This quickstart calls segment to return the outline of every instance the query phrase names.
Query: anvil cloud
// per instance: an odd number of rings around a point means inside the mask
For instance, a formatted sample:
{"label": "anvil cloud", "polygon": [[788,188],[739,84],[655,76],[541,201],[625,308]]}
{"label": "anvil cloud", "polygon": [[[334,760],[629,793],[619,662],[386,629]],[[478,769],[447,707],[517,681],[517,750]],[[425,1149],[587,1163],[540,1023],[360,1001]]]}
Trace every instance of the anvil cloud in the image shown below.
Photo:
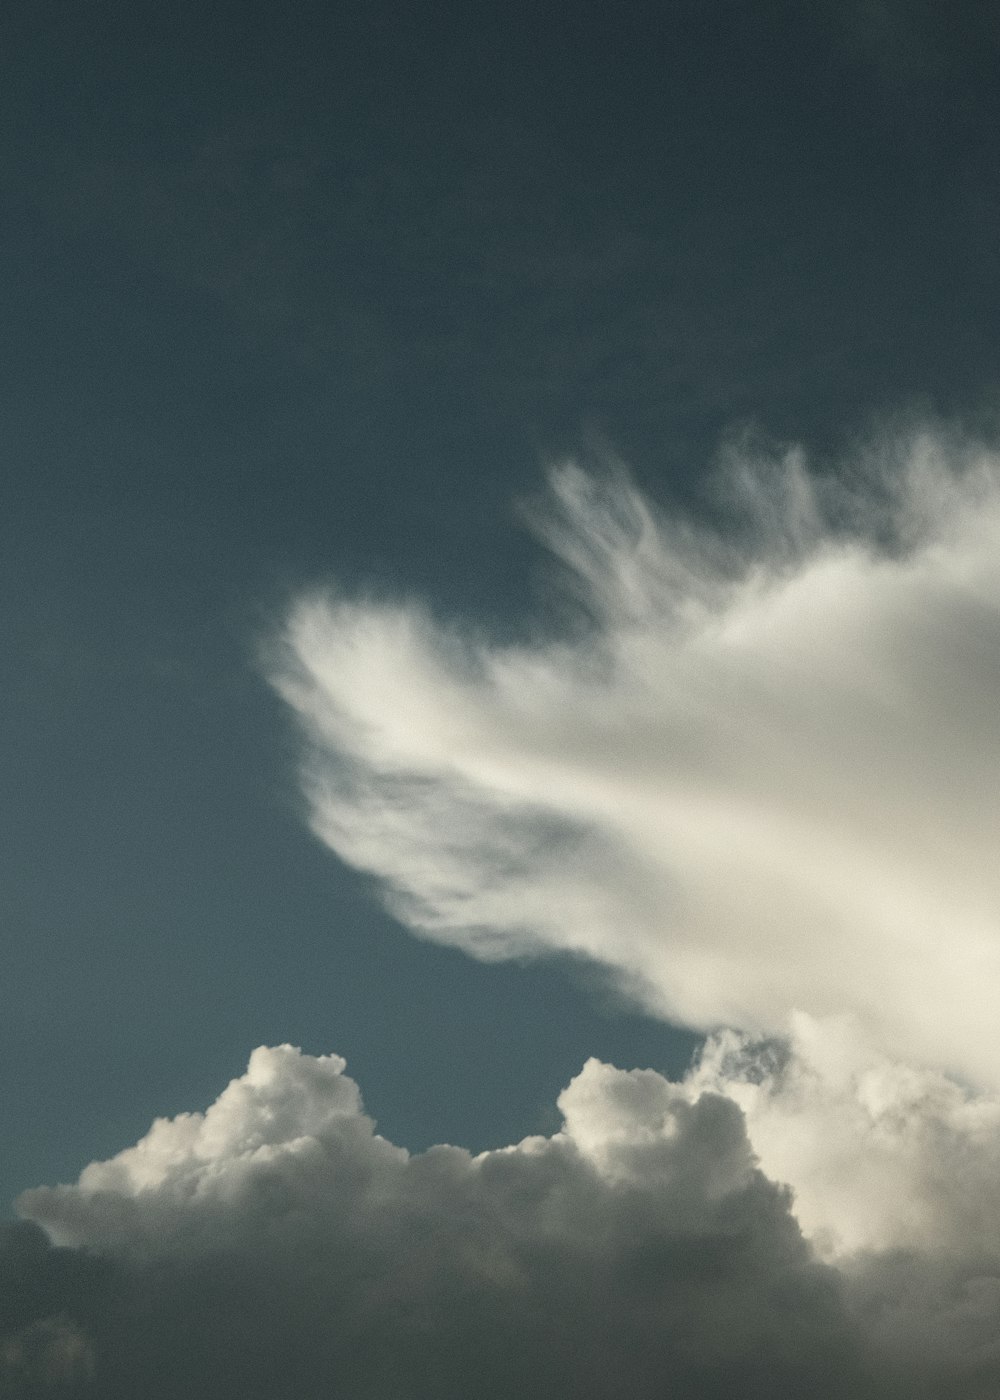
{"label": "anvil cloud", "polygon": [[728,531],[667,520],[615,468],[594,476],[570,465],[552,471],[550,495],[531,518],[561,566],[564,628],[503,646],[436,619],[422,606],[314,592],[296,602],[272,667],[273,682],[299,715],[308,743],[302,770],[315,831],[346,861],[378,877],[393,909],[418,932],[490,958],[560,950],[594,959],[650,1010],[700,1030],[729,1025],[754,1034],[786,1035],[792,1014],[851,1017],[877,1049],[1000,1086],[994,1031],[1000,998],[1000,810],[996,798],[1000,768],[1000,458],[987,449],[928,431],[883,440],[826,478],[810,473],[797,451],[770,461],[735,447],[723,475]]}

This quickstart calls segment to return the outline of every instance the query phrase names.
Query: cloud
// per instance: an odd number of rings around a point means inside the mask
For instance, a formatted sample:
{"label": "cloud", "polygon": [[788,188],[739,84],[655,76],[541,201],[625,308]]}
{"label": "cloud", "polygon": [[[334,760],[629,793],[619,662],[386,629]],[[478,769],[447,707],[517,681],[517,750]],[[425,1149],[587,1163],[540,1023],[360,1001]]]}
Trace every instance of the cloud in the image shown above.
{"label": "cloud", "polygon": [[295,606],[273,672],[309,736],[303,772],[316,830],[342,857],[379,877],[393,907],[419,932],[489,958],[568,949],[595,960],[650,1009],[713,1032],[682,1082],[590,1060],[559,1098],[561,1130],[476,1156],[451,1145],[412,1155],[378,1135],[341,1058],[263,1046],[208,1110],[157,1121],[138,1144],[84,1169],[77,1183],[24,1193],[21,1224],[0,1231],[0,1394],[13,1400],[330,1400],[564,1400],[706,1400],[806,1395],[833,1400],[983,1400],[1000,1392],[1000,1087],[991,1047],[998,978],[995,675],[1000,646],[1000,458],[938,433],[872,448],[853,474],[817,478],[794,452],[776,461],[737,444],[718,488],[726,531],[663,519],[616,467],[597,476],[562,467],[531,519],[562,567],[561,629],[502,646],[434,619],[424,607],[314,595]]}
{"label": "cloud", "polygon": [[881,440],[833,478],[810,474],[799,451],[772,458],[739,444],[730,449],[721,487],[729,525],[719,533],[660,515],[617,468],[593,475],[569,465],[552,472],[549,497],[531,519],[561,568],[563,627],[503,646],[434,618],[424,606],[315,593],[297,601],[272,664],[273,682],[294,709],[308,739],[302,774],[315,831],[343,860],[378,877],[393,910],[419,933],[491,958],[567,949],[604,965],[633,996],[657,1013],[701,1030],[727,1024],[761,1035],[788,1033],[791,1013],[852,1016],[876,1049],[998,1086],[995,1028],[1000,982],[996,681],[1000,642],[1000,457],[939,430]]}
{"label": "cloud", "polygon": [[820,1023],[798,1015],[789,1040],[757,1042],[729,1030],[709,1038],[689,1082],[692,1090],[723,1093],[741,1107],[756,1154],[768,1176],[794,1185],[796,1217],[810,1241],[828,1257],[841,1258],[856,1251],[929,1250],[966,1256],[984,1241],[1000,1241],[1000,1097],[971,1092],[940,1072],[894,1061],[872,1050],[846,1017]]}
{"label": "cloud", "polygon": [[138,1146],[85,1170],[77,1186],[28,1192],[21,1207],[61,1243],[101,1252],[128,1281],[90,1324],[104,1382],[113,1394],[309,1397],[339,1391],[354,1396],[653,1396],[672,1385],[684,1395],[769,1394],[771,1386],[834,1395],[864,1376],[860,1342],[832,1272],[813,1261],[789,1213],[787,1193],[755,1169],[739,1110],[723,1096],[690,1093],[650,1072],[625,1073],[591,1061],[562,1096],[563,1131],[478,1157],[445,1146],[413,1158],[376,1135],[337,1056],[313,1059],[283,1047],[255,1051],[245,1076],[233,1082],[208,1111],[159,1122]]}
{"label": "cloud", "polygon": [[35,1321],[16,1334],[0,1342],[0,1378],[4,1385],[3,1393],[10,1400],[27,1400],[35,1393],[70,1392],[88,1384],[94,1373],[93,1351],[89,1340],[78,1326],[58,1315]]}
{"label": "cloud", "polygon": [[[412,1156],[377,1135],[338,1056],[305,1056],[290,1047],[261,1048],[208,1111],[157,1122],[138,1145],[84,1170],[77,1185],[28,1191],[19,1206],[34,1223],[11,1227],[1,1242],[0,1378],[32,1376],[3,1394],[108,1400],[212,1395],[213,1400],[308,1400],[340,1393],[359,1400],[539,1397],[713,1400],[722,1396],[938,1397],[959,1400],[995,1392],[1000,1379],[995,1306],[1000,1294],[996,1232],[973,1239],[948,1223],[915,1246],[854,1250],[822,1263],[797,1226],[793,1193],[760,1170],[746,1126],[774,1145],[782,1095],[798,1099],[798,1121],[829,1126],[830,1101],[850,1097],[840,1079],[816,1067],[837,1054],[838,1028],[815,1026],[811,1046],[751,1046],[721,1039],[681,1084],[647,1070],[622,1071],[591,1059],[560,1097],[561,1131],[477,1156],[451,1146]],[[905,1106],[926,1130],[920,1152],[943,1142],[949,1168],[978,1153],[974,1114],[937,1114],[932,1093],[914,1096],[895,1079],[878,1104],[885,1122]],[[825,1164],[798,1153],[796,1192],[822,1192]],[[950,1187],[960,1197],[976,1172],[960,1167]],[[751,1088],[778,1109],[741,1109]],[[978,1174],[995,1211],[1000,1177]],[[899,1181],[916,1181],[913,1149]],[[861,1074],[858,1102],[874,1093]]]}
{"label": "cloud", "polygon": [[7,1400],[33,1400],[37,1397],[91,1397],[96,1357],[88,1328],[107,1305],[115,1266],[84,1251],[53,1249],[40,1227],[25,1222],[0,1225],[0,1394]]}

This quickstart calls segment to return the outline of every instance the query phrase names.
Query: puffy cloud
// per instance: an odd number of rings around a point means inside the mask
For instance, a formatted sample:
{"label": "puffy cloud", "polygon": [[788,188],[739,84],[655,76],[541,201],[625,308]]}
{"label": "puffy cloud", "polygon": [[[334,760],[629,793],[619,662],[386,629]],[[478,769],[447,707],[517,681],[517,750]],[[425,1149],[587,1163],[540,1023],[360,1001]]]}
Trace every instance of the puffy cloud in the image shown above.
{"label": "puffy cloud", "polygon": [[550,502],[534,512],[534,525],[560,561],[571,600],[563,633],[503,646],[436,620],[422,606],[313,594],[295,605],[271,671],[309,739],[303,770],[315,831],[346,861],[378,876],[395,911],[419,932],[486,957],[569,949],[606,965],[630,992],[658,1013],[702,1030],[729,1024],[760,1034],[786,1034],[791,1013],[853,1016],[878,1048],[912,1061],[940,1065],[982,1084],[1000,1084],[994,1037],[1000,977],[996,679],[1000,644],[1000,458],[928,432],[871,448],[847,487],[808,474],[798,453],[769,464],[742,447],[731,450],[726,475],[730,529],[718,533],[663,519],[617,469],[599,478],[568,466],[552,473]]}
{"label": "puffy cloud", "polygon": [[[727,1395],[974,1399],[1000,1387],[1000,1246],[992,1224],[1000,1201],[992,1124],[997,1106],[874,1059],[840,1064],[840,1028],[804,1025],[792,1046],[717,1039],[682,1084],[648,1070],[623,1071],[591,1060],[561,1096],[562,1130],[477,1156],[449,1146],[414,1156],[378,1137],[338,1056],[311,1058],[287,1046],[255,1051],[247,1071],[205,1112],[157,1122],[139,1144],[85,1170],[76,1185],[26,1192],[20,1208],[31,1220],[0,1239],[0,1394],[90,1400],[211,1396],[216,1400],[310,1400],[342,1394],[357,1400],[465,1400],[466,1396],[714,1400]],[[855,1168],[852,1184],[817,1148],[833,1127],[851,1136],[840,1156],[857,1158],[864,1114],[886,1138],[884,1172]],[[824,1233],[854,1191],[852,1221],[871,1207],[871,1234],[832,1248]],[[890,1207],[889,1192],[958,1205],[927,1220]],[[761,1170],[754,1152],[759,1134],[762,1155],[795,1167],[792,1191]],[[799,1206],[829,1259],[822,1262],[794,1218]],[[979,1217],[962,1211],[972,1186],[984,1196]]]}
{"label": "puffy cloud", "polygon": [[835,1264],[851,1306],[887,1374],[897,1377],[908,1369],[919,1379],[916,1394],[988,1397],[1000,1390],[1000,1097],[973,1092],[939,1072],[894,1061],[872,1049],[847,1017],[820,1023],[798,1015],[788,1041],[757,1042],[728,1031],[710,1039],[685,1085],[691,1095],[719,1091],[740,1106],[759,1163],[768,1176],[792,1184],[796,1217],[817,1254]]}
{"label": "puffy cloud", "polygon": [[797,1014],[789,1041],[756,1043],[731,1031],[710,1038],[689,1081],[691,1090],[723,1093],[741,1107],[757,1157],[769,1176],[794,1186],[796,1218],[814,1245],[827,1257],[840,1258],[857,1251],[915,1250],[968,1258],[980,1252],[1000,1257],[1000,1097],[973,1092],[938,1071],[894,1061],[870,1048],[856,1025],[845,1017],[821,1023]]}
{"label": "puffy cloud", "polygon": [[[33,1257],[35,1273],[82,1248],[114,1269],[83,1310],[68,1311],[65,1293],[42,1302],[63,1309],[58,1322],[35,1322],[94,1356],[99,1396],[326,1397],[608,1397],[812,1394],[873,1395],[860,1331],[847,1310],[836,1273],[814,1260],[789,1211],[789,1194],[757,1170],[738,1107],[724,1096],[670,1083],[651,1071],[623,1072],[591,1060],[561,1097],[562,1131],[477,1157],[447,1146],[413,1157],[377,1136],[338,1057],[314,1059],[281,1047],[255,1051],[246,1075],[232,1083],[207,1112],[156,1123],[139,1145],[84,1171],[77,1185],[27,1192],[20,1207],[63,1248]],[[24,1345],[24,1326],[10,1346]]]}

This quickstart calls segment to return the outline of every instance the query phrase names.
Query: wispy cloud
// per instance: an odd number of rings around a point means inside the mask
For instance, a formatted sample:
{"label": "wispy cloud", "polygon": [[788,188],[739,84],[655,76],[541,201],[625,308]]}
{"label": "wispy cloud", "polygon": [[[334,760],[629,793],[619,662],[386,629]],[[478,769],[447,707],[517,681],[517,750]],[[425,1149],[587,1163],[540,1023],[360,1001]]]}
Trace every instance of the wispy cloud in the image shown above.
{"label": "wispy cloud", "polygon": [[301,718],[309,742],[303,770],[315,830],[344,860],[379,877],[393,909],[418,932],[488,957],[569,949],[603,963],[648,1008],[701,1030],[727,1024],[755,1033],[786,1034],[792,1013],[852,1016],[876,1047],[996,1085],[995,1022],[1000,990],[996,681],[1000,670],[1000,460],[992,451],[928,430],[878,442],[832,477],[812,476],[798,451],[771,458],[734,446],[722,479],[731,528],[717,533],[663,517],[617,467],[597,476],[566,465],[551,472],[549,500],[532,513],[535,529],[562,565],[565,628],[519,645],[497,645],[435,619],[425,607],[317,593],[299,600],[288,622],[273,681]]}

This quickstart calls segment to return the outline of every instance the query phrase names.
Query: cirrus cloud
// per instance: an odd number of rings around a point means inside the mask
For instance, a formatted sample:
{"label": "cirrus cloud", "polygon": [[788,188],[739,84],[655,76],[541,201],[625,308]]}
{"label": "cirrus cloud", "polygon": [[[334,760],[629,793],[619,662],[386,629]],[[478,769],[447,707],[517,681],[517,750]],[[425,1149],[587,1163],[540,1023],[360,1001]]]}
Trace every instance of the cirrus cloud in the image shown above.
{"label": "cirrus cloud", "polygon": [[302,772],[315,832],[347,862],[377,876],[393,909],[418,932],[488,958],[566,950],[599,962],[652,1011],[701,1030],[729,1024],[760,1034],[786,1034],[792,1011],[820,1017],[849,1013],[882,1049],[996,1086],[995,1021],[1000,998],[1000,810],[995,800],[1000,744],[995,698],[1000,665],[1000,457],[988,450],[927,431],[869,450],[851,488],[810,474],[796,451],[775,462],[734,447],[724,475],[734,529],[722,534],[663,518],[617,469],[597,478],[569,465],[552,472],[549,502],[535,511],[532,523],[559,561],[577,613],[563,633],[505,646],[437,620],[423,607],[313,592],[296,603],[271,668],[274,683],[299,717],[308,742]]}

